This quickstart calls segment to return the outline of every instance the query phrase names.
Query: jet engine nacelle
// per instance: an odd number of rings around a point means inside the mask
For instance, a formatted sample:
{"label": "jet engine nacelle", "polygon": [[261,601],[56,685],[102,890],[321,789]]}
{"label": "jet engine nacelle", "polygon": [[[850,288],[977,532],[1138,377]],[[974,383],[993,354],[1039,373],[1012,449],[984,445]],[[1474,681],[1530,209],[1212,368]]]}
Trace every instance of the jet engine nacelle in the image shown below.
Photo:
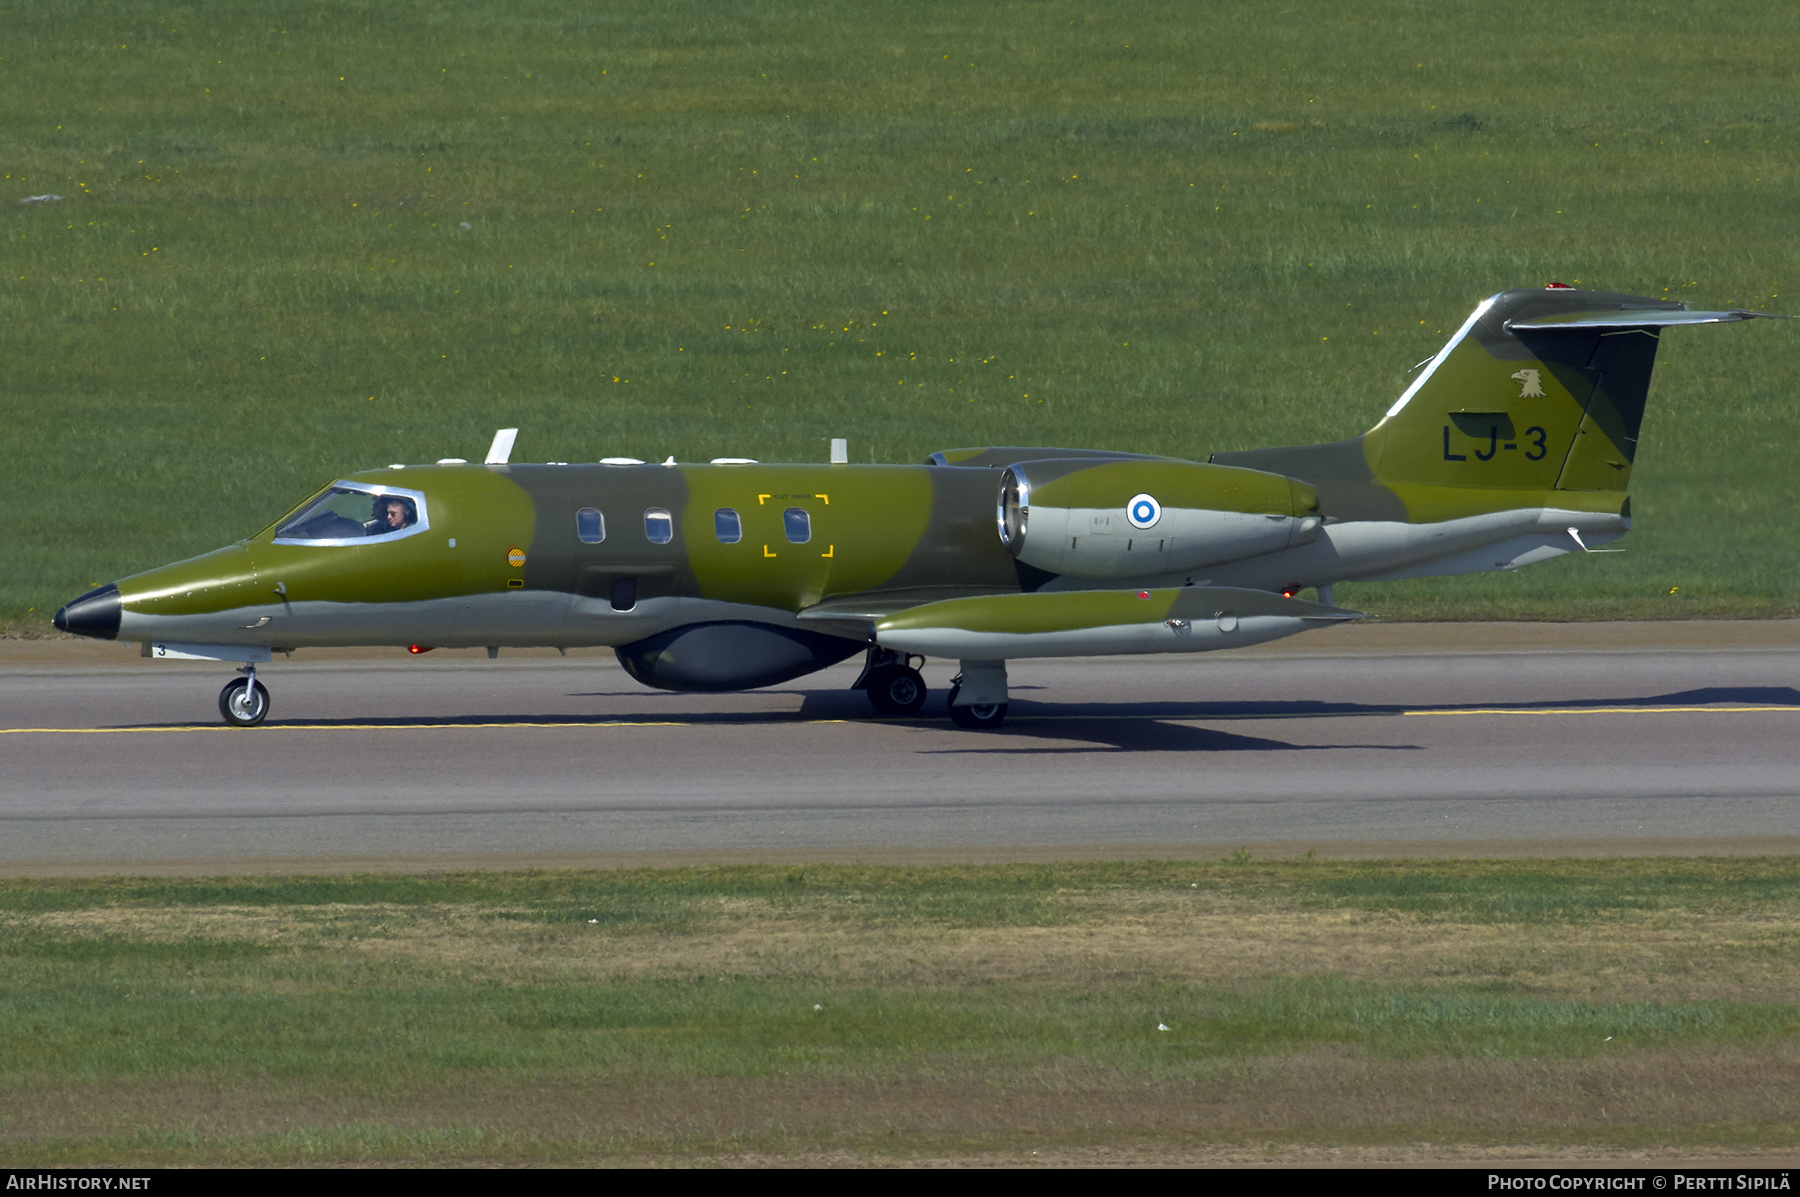
{"label": "jet engine nacelle", "polygon": [[1315,540],[1323,521],[1315,488],[1282,475],[1237,467],[1153,459],[1095,463],[1090,459],[1056,459],[1016,463],[1002,473],[997,516],[1000,538],[1015,558],[1026,564],[1052,573],[1094,578],[1136,578],[1181,572],[1269,553]]}

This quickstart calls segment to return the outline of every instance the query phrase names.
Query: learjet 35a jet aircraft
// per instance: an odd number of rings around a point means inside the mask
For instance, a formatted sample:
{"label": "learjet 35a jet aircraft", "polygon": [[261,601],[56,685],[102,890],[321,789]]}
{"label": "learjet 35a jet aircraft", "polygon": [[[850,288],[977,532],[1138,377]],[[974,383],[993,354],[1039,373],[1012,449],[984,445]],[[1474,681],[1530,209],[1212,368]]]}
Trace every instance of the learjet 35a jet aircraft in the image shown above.
{"label": "learjet 35a jet aircraft", "polygon": [[[1615,541],[1631,527],[1627,490],[1660,331],[1669,326],[1740,321],[1766,312],[1687,310],[1681,303],[1556,286],[1499,293],[1483,301],[1368,433],[1339,443],[1214,454],[1207,463],[1097,450],[995,447],[943,450],[921,465],[847,465],[837,442],[831,464],[677,463],[509,464],[514,430],[502,430],[485,464],[398,465],[346,475],[249,540],[97,588],[58,611],[55,627],[89,637],[140,641],[147,656],[245,663],[219,699],[226,721],[247,727],[264,719],[270,699],[253,671],[274,652],[312,646],[488,646],[610,646],[635,680],[668,690],[721,691],[773,685],[866,653],[858,685],[883,715],[912,714],[925,702],[922,656],[960,660],[947,711],[964,728],[996,728],[1007,713],[1006,660],[1042,656],[1198,652],[1253,644],[1358,617],[1332,604],[1333,583],[1507,570]],[[1320,602],[1293,597],[1311,586]]]}

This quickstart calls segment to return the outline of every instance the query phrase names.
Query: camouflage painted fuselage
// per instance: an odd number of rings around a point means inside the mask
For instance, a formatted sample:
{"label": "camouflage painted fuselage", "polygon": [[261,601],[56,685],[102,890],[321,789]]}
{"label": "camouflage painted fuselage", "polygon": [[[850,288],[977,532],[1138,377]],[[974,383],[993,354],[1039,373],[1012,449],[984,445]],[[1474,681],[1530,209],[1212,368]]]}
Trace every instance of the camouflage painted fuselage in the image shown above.
{"label": "camouflage painted fuselage", "polygon": [[198,649],[219,659],[321,645],[614,647],[635,677],[671,689],[727,689],[786,680],[870,647],[978,659],[1088,652],[1180,652],[1232,646],[1320,625],[1350,614],[1292,598],[1294,590],[1344,581],[1509,569],[1613,540],[1630,528],[1627,487],[1660,329],[1673,324],[1736,321],[1754,313],[1699,313],[1643,297],[1559,290],[1505,292],[1484,302],[1370,433],[1337,444],[1219,454],[1208,463],[1099,451],[1001,447],[944,451],[922,466],[600,464],[399,466],[347,475],[324,492],[348,503],[404,493],[412,525],[393,534],[329,513],[319,518],[349,531],[335,538],[296,530],[313,506],[234,546],[122,580],[65,607],[57,624],[85,634]]}

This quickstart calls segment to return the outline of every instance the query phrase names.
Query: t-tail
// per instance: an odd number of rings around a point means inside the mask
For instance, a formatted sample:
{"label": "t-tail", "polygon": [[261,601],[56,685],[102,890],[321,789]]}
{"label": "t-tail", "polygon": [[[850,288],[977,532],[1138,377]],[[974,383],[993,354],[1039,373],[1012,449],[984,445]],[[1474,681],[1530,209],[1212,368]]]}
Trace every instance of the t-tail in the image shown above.
{"label": "t-tail", "polygon": [[1238,584],[1289,586],[1509,569],[1615,540],[1630,528],[1628,489],[1661,331],[1675,325],[1726,323],[1773,314],[1746,310],[1696,311],[1664,299],[1556,287],[1500,292],[1479,305],[1370,432],[1332,444],[1214,454],[1212,462],[1275,472],[1310,483],[1318,489],[1328,529],[1318,548],[1245,568]]}

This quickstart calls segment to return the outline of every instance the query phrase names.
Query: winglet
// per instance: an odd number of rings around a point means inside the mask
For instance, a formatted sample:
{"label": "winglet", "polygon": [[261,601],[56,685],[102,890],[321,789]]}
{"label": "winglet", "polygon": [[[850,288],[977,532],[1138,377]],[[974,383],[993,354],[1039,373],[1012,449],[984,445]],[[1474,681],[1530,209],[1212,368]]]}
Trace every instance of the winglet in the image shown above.
{"label": "winglet", "polygon": [[508,464],[519,430],[515,428],[498,429],[485,460],[485,464]]}

